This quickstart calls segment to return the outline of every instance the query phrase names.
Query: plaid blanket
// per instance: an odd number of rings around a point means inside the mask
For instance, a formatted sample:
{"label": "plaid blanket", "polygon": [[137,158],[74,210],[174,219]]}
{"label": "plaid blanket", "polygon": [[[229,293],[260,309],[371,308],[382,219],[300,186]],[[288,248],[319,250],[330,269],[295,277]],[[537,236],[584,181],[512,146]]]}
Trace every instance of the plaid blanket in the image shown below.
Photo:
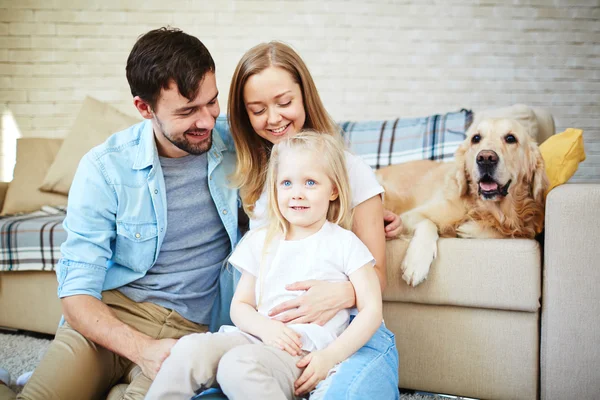
{"label": "plaid blanket", "polygon": [[457,148],[465,140],[467,128],[472,124],[473,115],[471,111],[463,109],[461,111],[427,117],[372,121],[361,121],[357,122],[347,121],[340,123],[347,144],[351,152],[362,157],[370,166],[377,169],[386,166],[410,161],[427,159],[448,161],[452,159]]}
{"label": "plaid blanket", "polygon": [[42,210],[27,214],[10,216],[0,218],[0,233],[1,237],[0,246],[0,271],[23,271],[27,270],[48,271],[53,271],[57,262],[61,255],[60,246],[66,239],[66,233],[62,226],[66,213],[66,207],[52,207],[44,206]]}

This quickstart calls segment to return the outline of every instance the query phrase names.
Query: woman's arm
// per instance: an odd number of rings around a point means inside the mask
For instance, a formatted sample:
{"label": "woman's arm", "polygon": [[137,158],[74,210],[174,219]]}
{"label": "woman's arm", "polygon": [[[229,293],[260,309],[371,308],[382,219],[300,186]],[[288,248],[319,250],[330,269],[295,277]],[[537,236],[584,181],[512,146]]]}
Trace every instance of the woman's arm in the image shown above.
{"label": "woman's arm", "polygon": [[[342,309],[354,307],[356,303],[355,290],[351,282],[335,283],[313,280],[294,283],[285,287],[289,291],[306,290],[306,293],[292,300],[282,303],[271,310],[269,315],[285,323],[316,323],[322,326],[331,319],[336,313]],[[385,289],[387,280],[386,275],[385,250],[386,243],[383,220],[383,209],[381,197],[377,195],[365,201],[354,208],[354,217],[352,230],[356,235],[367,247],[377,262],[375,270],[379,279],[381,292]]]}
{"label": "woman's arm", "polygon": [[386,264],[386,243],[384,227],[383,208],[381,197],[377,195],[360,204],[354,208],[353,226],[352,230],[356,235],[367,247],[376,260],[375,271],[379,280],[381,291],[382,293],[387,285]]}
{"label": "woman's arm", "polygon": [[328,372],[332,367],[348,358],[369,341],[382,323],[382,301],[380,287],[377,276],[370,265],[366,265],[350,275],[350,279],[355,289],[359,313],[345,331],[325,349],[311,353],[297,363],[298,368],[306,368],[295,384],[297,395],[308,392],[314,388],[318,382],[325,378]]}

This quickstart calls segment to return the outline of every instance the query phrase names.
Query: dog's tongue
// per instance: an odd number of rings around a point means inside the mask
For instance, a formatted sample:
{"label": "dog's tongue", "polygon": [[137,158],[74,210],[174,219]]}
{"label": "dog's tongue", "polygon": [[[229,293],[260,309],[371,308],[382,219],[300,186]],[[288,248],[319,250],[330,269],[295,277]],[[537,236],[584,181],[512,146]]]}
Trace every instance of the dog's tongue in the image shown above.
{"label": "dog's tongue", "polygon": [[494,182],[480,182],[480,188],[484,191],[489,191],[498,190],[498,184]]}

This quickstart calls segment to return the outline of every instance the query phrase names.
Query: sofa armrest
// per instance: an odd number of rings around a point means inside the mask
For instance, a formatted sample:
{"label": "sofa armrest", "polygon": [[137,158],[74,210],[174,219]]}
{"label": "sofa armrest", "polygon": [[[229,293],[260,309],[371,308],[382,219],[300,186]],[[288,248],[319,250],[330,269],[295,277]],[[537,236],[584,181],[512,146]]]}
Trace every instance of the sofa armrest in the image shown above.
{"label": "sofa armrest", "polygon": [[3,207],[3,206],[8,188],[10,182],[0,182],[0,211]]}
{"label": "sofa armrest", "polygon": [[547,197],[545,229],[540,365],[541,399],[576,398],[580,399],[597,398],[600,390],[600,297],[600,184],[566,184],[553,189]]}

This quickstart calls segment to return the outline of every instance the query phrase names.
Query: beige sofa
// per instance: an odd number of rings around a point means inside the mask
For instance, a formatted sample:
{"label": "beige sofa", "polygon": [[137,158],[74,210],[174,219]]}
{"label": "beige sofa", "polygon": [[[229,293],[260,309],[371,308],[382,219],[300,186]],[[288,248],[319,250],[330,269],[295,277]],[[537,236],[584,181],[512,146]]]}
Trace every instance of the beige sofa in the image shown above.
{"label": "beige sofa", "polygon": [[[387,326],[395,333],[400,359],[400,386],[406,388],[480,398],[532,399],[597,398],[600,394],[600,291],[595,289],[600,281],[600,247],[595,242],[600,236],[600,185],[567,184],[554,189],[547,198],[545,249],[536,241],[516,239],[492,240],[440,239],[438,254],[427,281],[416,288],[410,288],[402,281],[399,267],[408,243],[399,239],[387,242],[388,286],[384,294],[384,315]],[[0,326],[50,333],[54,332],[61,314],[56,292],[56,280],[53,272],[0,272]],[[520,118],[540,142],[554,133],[554,123],[549,112],[521,106],[476,114],[476,120],[487,115],[506,115]],[[0,200],[5,186],[0,186]]]}

